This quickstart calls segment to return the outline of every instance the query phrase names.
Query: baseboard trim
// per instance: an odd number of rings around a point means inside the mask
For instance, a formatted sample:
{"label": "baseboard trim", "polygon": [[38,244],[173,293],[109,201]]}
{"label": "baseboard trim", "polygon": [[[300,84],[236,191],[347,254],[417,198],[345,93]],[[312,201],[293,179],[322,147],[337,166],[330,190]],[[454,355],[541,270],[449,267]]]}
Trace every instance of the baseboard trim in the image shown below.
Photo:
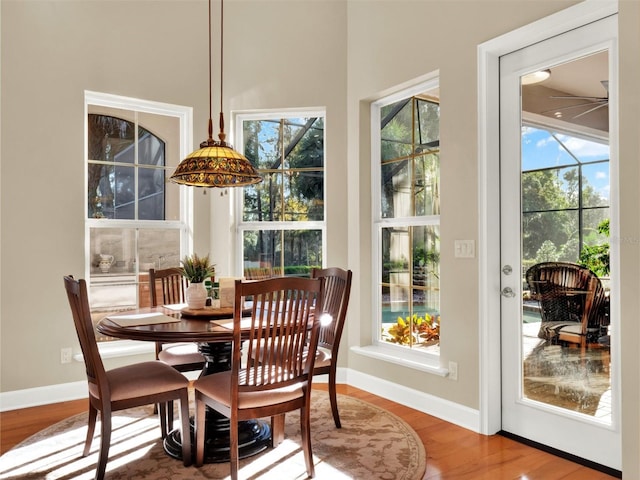
{"label": "baseboard trim", "polygon": [[343,382],[387,399],[407,406],[414,409],[475,432],[480,433],[480,418],[479,411],[438,397],[366,374],[348,368],[342,373],[339,368],[338,373],[344,375]]}
{"label": "baseboard trim", "polygon": [[86,398],[88,398],[88,389],[86,380],[76,382],[38,387],[20,390],[0,393],[0,411],[6,411],[45,405]]}
{"label": "baseboard trim", "polygon": [[[337,373],[337,383],[345,383],[444,420],[479,433],[479,411],[470,408],[447,400],[350,369],[338,368]],[[87,384],[85,380],[76,382],[32,388],[0,393],[0,412],[87,398]],[[328,378],[325,374],[314,378],[314,382],[321,383],[326,383]]]}

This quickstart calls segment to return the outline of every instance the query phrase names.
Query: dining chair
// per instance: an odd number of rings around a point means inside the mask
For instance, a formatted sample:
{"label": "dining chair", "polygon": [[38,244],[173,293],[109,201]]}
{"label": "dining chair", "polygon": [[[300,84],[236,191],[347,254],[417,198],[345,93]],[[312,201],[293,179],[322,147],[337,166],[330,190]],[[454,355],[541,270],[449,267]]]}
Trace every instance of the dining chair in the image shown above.
{"label": "dining chair", "polygon": [[[278,444],[279,437],[284,435],[284,413],[300,409],[300,428],[307,473],[311,478],[315,474],[312,455],[310,428],[310,399],[314,354],[304,355],[306,342],[309,337],[308,349],[310,353],[316,353],[319,331],[319,316],[311,314],[315,303],[322,304],[324,282],[319,279],[308,279],[297,277],[279,277],[265,280],[243,282],[238,279],[235,284],[235,292],[231,370],[204,376],[194,382],[196,409],[195,417],[196,445],[196,465],[201,466],[204,460],[205,416],[205,406],[209,407],[230,419],[230,467],[232,480],[238,479],[239,458],[238,421],[271,416],[272,447]],[[262,362],[246,362],[241,364],[243,342],[247,345],[247,355],[251,358],[253,348],[263,348]],[[251,315],[243,318],[242,313],[246,297],[252,297]]]}
{"label": "dining chair", "polygon": [[542,262],[529,268],[525,275],[532,296],[540,302],[541,324],[538,336],[553,343],[564,342],[578,344],[584,349],[589,342],[595,342],[609,322],[609,302],[600,280],[590,269],[570,262]]}
{"label": "dining chair", "polygon": [[[325,280],[323,304],[317,311],[322,313],[318,344],[315,359],[313,375],[328,375],[328,388],[333,418],[336,428],[341,428],[341,423],[337,403],[336,381],[338,352],[346,318],[352,279],[352,272],[338,267],[331,267],[323,269],[315,268],[311,270],[311,278],[320,278]],[[249,358],[253,361],[262,361],[263,352],[261,347],[253,350]]]}
{"label": "dining chair", "polygon": [[[185,298],[185,289],[189,284],[182,274],[180,268],[175,267],[160,270],[150,269],[149,274],[150,303],[152,307],[163,305],[183,303]],[[164,362],[181,372],[203,370],[205,363],[205,358],[198,350],[198,345],[194,343],[168,343],[156,342],[156,359]]]}
{"label": "dining chair", "polygon": [[317,350],[313,372],[313,376],[328,374],[329,393],[332,412],[336,428],[342,428],[337,405],[336,380],[338,351],[345,322],[350,295],[352,276],[352,271],[336,267],[321,269],[312,269],[311,278],[323,278],[325,282],[323,304],[320,310],[324,315],[321,319],[321,323]]}
{"label": "dining chair", "polygon": [[86,283],[84,279],[76,280],[71,276],[64,276],[64,282],[85,364],[88,383],[89,403],[88,429],[82,456],[88,456],[95,431],[97,413],[100,412],[101,424],[101,437],[98,464],[96,468],[95,479],[100,480],[104,478],[110,445],[112,424],[111,420],[112,412],[129,408],[150,404],[160,404],[160,413],[161,435],[164,440],[172,426],[167,424],[166,409],[173,409],[173,400],[180,400],[180,413],[183,463],[186,467],[191,465],[191,440],[189,421],[188,379],[164,362],[154,361],[147,361],[108,370],[105,369],[99,353],[89,306]]}

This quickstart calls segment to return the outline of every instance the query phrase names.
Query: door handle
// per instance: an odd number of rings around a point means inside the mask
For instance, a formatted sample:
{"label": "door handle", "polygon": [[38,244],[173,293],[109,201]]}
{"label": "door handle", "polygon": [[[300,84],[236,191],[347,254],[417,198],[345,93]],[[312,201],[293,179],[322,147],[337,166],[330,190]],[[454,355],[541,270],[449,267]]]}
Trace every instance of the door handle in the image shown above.
{"label": "door handle", "polygon": [[511,287],[504,287],[501,292],[502,296],[509,298],[515,297],[517,295],[516,294]]}

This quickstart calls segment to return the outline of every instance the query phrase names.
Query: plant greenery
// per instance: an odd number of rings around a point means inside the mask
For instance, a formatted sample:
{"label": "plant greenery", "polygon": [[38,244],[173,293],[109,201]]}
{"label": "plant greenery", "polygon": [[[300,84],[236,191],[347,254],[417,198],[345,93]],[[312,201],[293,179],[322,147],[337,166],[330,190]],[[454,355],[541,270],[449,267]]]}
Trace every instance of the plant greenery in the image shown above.
{"label": "plant greenery", "polygon": [[410,317],[403,318],[399,316],[396,323],[390,327],[387,333],[391,337],[386,339],[388,342],[402,345],[423,344],[439,340],[440,331],[440,327],[439,323],[434,316],[425,313],[424,317],[414,314]]}
{"label": "plant greenery", "polygon": [[[600,277],[607,277],[610,273],[610,246],[608,242],[596,245],[585,245],[580,254],[580,264],[588,268]],[[597,232],[609,238],[610,230],[610,223],[609,219],[606,219],[600,223],[597,228]]]}
{"label": "plant greenery", "polygon": [[181,272],[183,276],[187,278],[190,283],[203,283],[206,279],[215,275],[215,265],[210,264],[209,255],[201,257],[194,253],[193,255],[185,256],[182,262]]}

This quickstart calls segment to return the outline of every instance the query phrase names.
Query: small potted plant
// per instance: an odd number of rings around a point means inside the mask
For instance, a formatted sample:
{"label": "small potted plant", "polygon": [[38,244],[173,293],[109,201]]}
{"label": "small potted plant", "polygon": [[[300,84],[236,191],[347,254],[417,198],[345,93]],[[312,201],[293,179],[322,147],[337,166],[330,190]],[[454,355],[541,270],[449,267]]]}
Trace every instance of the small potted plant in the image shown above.
{"label": "small potted plant", "polygon": [[189,282],[189,286],[185,293],[185,299],[190,309],[202,309],[206,306],[207,292],[204,283],[205,280],[215,275],[215,266],[210,263],[208,255],[201,257],[194,253],[193,255],[185,256],[182,262],[181,273]]}

